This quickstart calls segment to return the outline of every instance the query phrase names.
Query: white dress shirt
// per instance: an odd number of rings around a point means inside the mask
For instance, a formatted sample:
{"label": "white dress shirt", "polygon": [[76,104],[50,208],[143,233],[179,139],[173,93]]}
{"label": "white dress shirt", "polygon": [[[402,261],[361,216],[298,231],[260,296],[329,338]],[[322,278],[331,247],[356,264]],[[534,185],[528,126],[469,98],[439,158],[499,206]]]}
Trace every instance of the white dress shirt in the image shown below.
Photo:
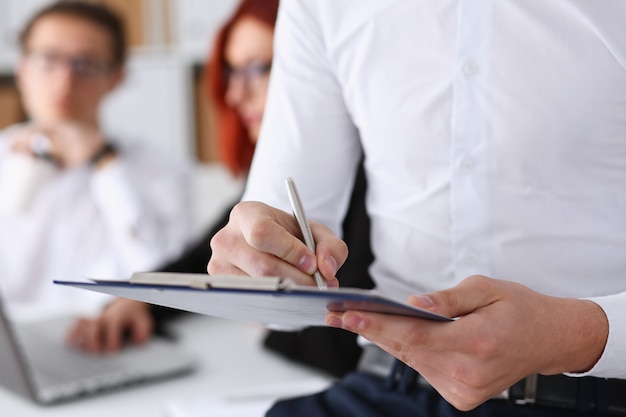
{"label": "white dress shirt", "polygon": [[[0,215],[0,290],[5,304],[11,309],[27,307],[33,305],[47,310],[66,309],[72,310],[97,309],[108,297],[98,293],[52,284],[53,280],[73,280],[85,277],[126,279],[132,272],[149,270],[180,253],[188,236],[189,213],[188,172],[184,165],[166,159],[144,145],[117,142],[119,157],[98,171],[85,167],[56,171],[42,184],[25,212],[11,215]],[[0,133],[0,165],[8,153],[11,136],[9,129]]]}
{"label": "white dress shirt", "polygon": [[479,274],[519,282],[543,293],[567,297],[594,297],[609,317],[610,333],[605,353],[590,373],[597,376],[626,378],[626,169],[626,2],[619,0],[587,1],[425,0],[294,0],[281,3],[266,113],[244,200],[261,200],[290,212],[283,179],[294,176],[310,219],[324,223],[339,233],[362,144],[369,189],[366,201],[372,224],[372,245],[376,259],[370,271],[380,290],[403,300],[409,295],[451,287],[470,275]]}

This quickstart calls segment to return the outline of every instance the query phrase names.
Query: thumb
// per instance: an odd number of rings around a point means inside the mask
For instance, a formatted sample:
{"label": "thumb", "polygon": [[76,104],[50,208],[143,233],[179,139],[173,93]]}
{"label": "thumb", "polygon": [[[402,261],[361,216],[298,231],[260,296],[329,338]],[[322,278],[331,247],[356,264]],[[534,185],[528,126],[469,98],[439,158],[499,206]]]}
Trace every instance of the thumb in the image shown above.
{"label": "thumb", "polygon": [[311,226],[316,244],[316,254],[318,261],[318,268],[321,274],[328,279],[335,278],[338,270],[345,262],[348,256],[348,248],[345,242],[336,236],[332,230],[324,225],[315,222],[311,222]]}
{"label": "thumb", "polygon": [[497,280],[492,279],[484,276],[475,275],[467,278],[454,287],[444,290],[428,294],[417,296],[411,296],[407,302],[412,305],[452,318],[463,316],[468,314],[502,299],[502,294],[498,289]]}

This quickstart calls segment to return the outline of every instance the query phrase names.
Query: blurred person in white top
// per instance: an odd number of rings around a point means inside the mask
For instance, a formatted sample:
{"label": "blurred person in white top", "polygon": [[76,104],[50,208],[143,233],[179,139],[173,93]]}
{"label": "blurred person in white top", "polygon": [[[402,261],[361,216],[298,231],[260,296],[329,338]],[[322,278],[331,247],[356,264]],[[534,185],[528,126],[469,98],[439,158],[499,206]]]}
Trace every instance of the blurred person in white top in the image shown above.
{"label": "blurred person in white top", "polygon": [[127,278],[133,271],[150,269],[179,254],[188,235],[188,172],[184,164],[160,156],[146,144],[115,141],[104,133],[98,119],[100,103],[123,80],[123,67],[126,53],[123,27],[119,17],[103,6],[84,3],[54,3],[43,9],[25,26],[20,39],[22,54],[16,66],[16,80],[29,121],[0,132],[0,164],[4,164],[17,154],[31,158],[43,155],[54,167],[40,185],[29,203],[21,212],[0,214],[0,286],[5,304],[10,307],[34,305],[47,309],[99,309],[104,301],[104,296],[54,285],[53,279],[71,280],[82,277]]}

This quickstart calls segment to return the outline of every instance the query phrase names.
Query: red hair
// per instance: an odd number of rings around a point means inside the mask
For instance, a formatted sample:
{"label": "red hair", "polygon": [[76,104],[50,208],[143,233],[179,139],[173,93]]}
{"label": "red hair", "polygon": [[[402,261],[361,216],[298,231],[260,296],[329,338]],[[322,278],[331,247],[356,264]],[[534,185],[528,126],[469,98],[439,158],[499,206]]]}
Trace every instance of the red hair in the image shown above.
{"label": "red hair", "polygon": [[226,63],[224,53],[226,42],[234,25],[244,17],[252,17],[274,29],[278,10],[278,0],[242,0],[232,17],[222,26],[216,37],[212,52],[203,74],[207,81],[208,95],[215,105],[218,117],[217,141],[219,158],[234,175],[245,175],[249,170],[254,150],[254,145],[250,139],[249,135],[236,110],[228,106],[225,100],[228,81],[225,73]]}

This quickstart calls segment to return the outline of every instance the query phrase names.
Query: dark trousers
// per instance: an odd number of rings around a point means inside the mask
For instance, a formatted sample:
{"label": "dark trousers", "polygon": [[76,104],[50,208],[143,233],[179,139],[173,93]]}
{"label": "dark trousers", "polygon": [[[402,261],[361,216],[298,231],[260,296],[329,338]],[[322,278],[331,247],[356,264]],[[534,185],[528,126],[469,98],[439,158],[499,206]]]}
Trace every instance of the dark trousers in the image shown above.
{"label": "dark trousers", "polygon": [[468,412],[461,412],[449,404],[435,391],[431,388],[418,385],[407,367],[398,374],[395,370],[387,379],[377,377],[361,372],[352,373],[326,390],[316,394],[279,401],[267,412],[266,417],[405,417],[413,416],[426,417],[458,417],[462,416],[483,417],[547,417],[596,416],[597,414],[580,414],[575,411],[549,407],[516,405],[504,400],[491,400]]}

